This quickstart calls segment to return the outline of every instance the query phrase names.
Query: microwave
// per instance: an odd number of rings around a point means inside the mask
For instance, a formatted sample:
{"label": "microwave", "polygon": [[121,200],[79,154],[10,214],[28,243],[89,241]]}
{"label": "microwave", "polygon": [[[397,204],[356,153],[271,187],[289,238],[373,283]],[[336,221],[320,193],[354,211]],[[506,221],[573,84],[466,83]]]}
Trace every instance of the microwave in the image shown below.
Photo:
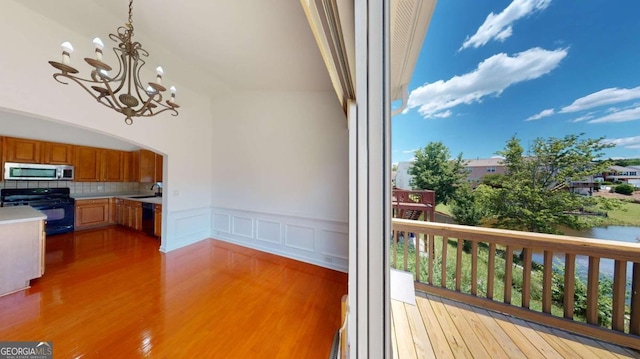
{"label": "microwave", "polygon": [[74,178],[74,166],[66,165],[33,164],[16,163],[6,162],[4,168],[4,180],[40,180],[44,181],[49,180],[68,180],[72,181]]}

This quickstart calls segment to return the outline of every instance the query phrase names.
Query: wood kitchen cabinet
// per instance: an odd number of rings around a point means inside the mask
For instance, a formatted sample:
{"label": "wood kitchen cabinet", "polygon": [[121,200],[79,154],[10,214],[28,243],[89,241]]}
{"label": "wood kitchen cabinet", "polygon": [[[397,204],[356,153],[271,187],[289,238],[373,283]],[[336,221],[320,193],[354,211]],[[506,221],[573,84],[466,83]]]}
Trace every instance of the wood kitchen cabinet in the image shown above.
{"label": "wood kitchen cabinet", "polygon": [[74,153],[74,145],[50,142],[43,142],[42,163],[58,165],[72,165],[74,161],[73,155]]}
{"label": "wood kitchen cabinet", "polygon": [[43,141],[18,138],[5,137],[2,144],[3,148],[2,152],[3,154],[3,162],[32,163],[40,163],[41,159]]}
{"label": "wood kitchen cabinet", "polygon": [[74,163],[75,167],[75,181],[80,182],[121,182],[125,180],[125,175],[124,152],[120,151],[81,146],[76,146]]}
{"label": "wood kitchen cabinet", "polygon": [[111,206],[111,202],[109,198],[99,199],[76,200],[75,205],[76,210],[75,215],[75,229],[79,230],[104,226],[111,224],[113,222]]}
{"label": "wood kitchen cabinet", "polygon": [[115,223],[126,227],[138,231],[142,230],[142,202],[136,201],[116,198],[115,201]]}
{"label": "wood kitchen cabinet", "polygon": [[147,183],[158,182],[163,182],[163,156],[154,152],[147,150],[139,150],[139,182]]}
{"label": "wood kitchen cabinet", "polygon": [[157,237],[161,237],[162,223],[162,205],[160,204],[155,204],[154,207],[154,235]]}

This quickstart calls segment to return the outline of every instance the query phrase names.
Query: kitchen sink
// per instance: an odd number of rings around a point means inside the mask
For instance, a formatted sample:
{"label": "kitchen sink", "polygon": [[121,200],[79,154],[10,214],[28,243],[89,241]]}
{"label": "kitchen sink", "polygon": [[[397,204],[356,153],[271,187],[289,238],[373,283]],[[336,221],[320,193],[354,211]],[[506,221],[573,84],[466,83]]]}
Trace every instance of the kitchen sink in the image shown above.
{"label": "kitchen sink", "polygon": [[151,195],[146,195],[142,196],[130,196],[127,198],[137,199],[154,198],[158,197],[157,196]]}

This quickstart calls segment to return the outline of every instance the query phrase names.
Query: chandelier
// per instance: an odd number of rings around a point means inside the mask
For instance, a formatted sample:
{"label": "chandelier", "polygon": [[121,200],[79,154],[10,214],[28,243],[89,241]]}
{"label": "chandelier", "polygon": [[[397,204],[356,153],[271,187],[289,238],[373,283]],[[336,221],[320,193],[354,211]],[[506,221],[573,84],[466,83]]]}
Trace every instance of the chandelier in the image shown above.
{"label": "chandelier", "polygon": [[129,0],[129,21],[123,26],[117,27],[117,34],[109,34],[110,38],[118,44],[113,49],[119,61],[119,70],[114,77],[108,73],[113,69],[107,64],[102,61],[102,50],[104,46],[99,37],[92,40],[95,47],[95,58],[87,58],[83,59],[93,68],[90,74],[90,79],[86,79],[76,76],[78,72],[71,64],[72,45],[68,42],[62,43],[62,62],[48,61],[52,66],[61,71],[52,75],[56,81],[65,85],[69,83],[60,79],[65,78],[77,83],[100,103],[124,115],[126,124],[131,125],[134,117],[150,117],[166,111],[171,111],[173,116],[177,116],[179,105],[175,103],[176,89],[173,85],[170,89],[170,98],[163,103],[163,92],[167,90],[162,84],[163,67],[156,68],[156,82],[151,82],[145,87],[140,79],[140,72],[145,63],[142,57],[148,57],[149,53],[143,49],[141,43],[132,41],[134,29],[132,21],[132,14],[133,0]]}

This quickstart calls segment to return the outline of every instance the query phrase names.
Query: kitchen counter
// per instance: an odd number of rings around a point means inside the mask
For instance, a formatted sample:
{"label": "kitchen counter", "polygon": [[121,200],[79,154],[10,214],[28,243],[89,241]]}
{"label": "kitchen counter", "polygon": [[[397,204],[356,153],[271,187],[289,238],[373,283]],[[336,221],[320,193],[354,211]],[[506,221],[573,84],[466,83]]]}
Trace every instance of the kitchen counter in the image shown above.
{"label": "kitchen counter", "polygon": [[44,225],[45,215],[29,206],[18,206],[14,207],[0,207],[0,296],[8,294],[28,288],[32,279],[40,277],[44,272],[45,244]]}
{"label": "kitchen counter", "polygon": [[41,212],[29,206],[18,206],[14,207],[0,207],[0,224],[6,224],[24,222],[39,220],[44,220],[48,217]]}
{"label": "kitchen counter", "polygon": [[137,198],[133,198],[131,197],[142,196],[146,194],[134,193],[129,193],[127,194],[103,194],[105,195],[97,194],[93,194],[71,195],[76,200],[89,200],[94,199],[117,198],[124,199],[142,202],[147,203],[158,204],[162,204],[162,197]]}

